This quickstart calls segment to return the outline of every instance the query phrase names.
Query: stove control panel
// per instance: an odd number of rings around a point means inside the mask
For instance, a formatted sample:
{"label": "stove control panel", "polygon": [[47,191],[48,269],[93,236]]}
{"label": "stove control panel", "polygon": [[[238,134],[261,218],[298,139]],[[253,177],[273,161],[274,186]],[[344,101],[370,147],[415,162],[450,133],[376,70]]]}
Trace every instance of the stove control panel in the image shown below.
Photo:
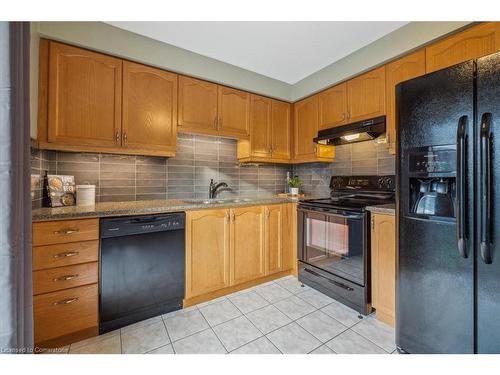
{"label": "stove control panel", "polygon": [[330,187],[333,191],[340,190],[344,191],[347,190],[395,190],[395,176],[391,175],[386,176],[333,176],[330,181]]}

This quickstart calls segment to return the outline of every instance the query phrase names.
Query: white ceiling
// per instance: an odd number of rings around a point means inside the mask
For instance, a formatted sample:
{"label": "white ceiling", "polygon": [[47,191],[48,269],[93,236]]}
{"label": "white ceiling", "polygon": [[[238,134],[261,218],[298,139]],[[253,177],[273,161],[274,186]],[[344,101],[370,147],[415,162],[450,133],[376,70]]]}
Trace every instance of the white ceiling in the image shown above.
{"label": "white ceiling", "polygon": [[123,29],[246,69],[287,83],[293,84],[408,23],[406,22],[380,22],[376,21],[322,22],[182,22],[178,21],[158,22],[144,22],[107,22],[110,24]]}

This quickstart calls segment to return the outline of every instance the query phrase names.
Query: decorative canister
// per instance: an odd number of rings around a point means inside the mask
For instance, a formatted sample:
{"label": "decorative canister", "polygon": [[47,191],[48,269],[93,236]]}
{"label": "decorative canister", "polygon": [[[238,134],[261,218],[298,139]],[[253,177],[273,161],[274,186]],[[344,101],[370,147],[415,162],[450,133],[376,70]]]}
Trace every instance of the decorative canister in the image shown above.
{"label": "decorative canister", "polygon": [[77,194],[77,205],[80,206],[95,205],[95,190],[96,186],[87,184],[85,185],[78,185],[76,186]]}

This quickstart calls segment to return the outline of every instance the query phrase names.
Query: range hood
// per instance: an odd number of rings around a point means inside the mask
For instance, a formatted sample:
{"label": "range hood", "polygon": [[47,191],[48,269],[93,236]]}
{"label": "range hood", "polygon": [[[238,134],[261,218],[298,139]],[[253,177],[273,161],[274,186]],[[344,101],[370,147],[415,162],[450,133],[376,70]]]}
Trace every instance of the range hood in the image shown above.
{"label": "range hood", "polygon": [[323,144],[334,145],[339,145],[359,142],[371,140],[375,139],[386,132],[385,116],[381,116],[375,118],[358,122],[340,126],[322,130],[318,132],[318,137],[314,138],[314,142]]}

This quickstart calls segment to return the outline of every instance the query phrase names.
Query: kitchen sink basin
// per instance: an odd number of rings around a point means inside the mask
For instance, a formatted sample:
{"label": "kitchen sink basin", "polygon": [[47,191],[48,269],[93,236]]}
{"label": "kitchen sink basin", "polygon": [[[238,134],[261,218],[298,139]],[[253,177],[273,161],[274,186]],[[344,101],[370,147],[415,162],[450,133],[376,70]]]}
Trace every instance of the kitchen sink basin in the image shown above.
{"label": "kitchen sink basin", "polygon": [[195,204],[205,205],[218,204],[239,203],[251,202],[252,200],[253,199],[243,198],[237,198],[233,199],[198,199],[182,200],[186,203]]}

